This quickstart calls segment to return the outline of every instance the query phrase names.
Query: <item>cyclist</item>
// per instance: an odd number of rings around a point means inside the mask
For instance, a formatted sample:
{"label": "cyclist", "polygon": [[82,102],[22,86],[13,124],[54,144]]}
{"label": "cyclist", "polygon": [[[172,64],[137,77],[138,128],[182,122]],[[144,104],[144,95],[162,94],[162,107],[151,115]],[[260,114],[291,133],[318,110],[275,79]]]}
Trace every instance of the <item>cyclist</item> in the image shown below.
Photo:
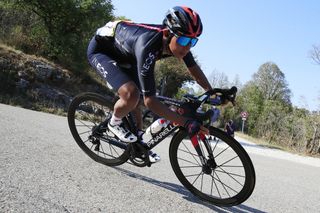
{"label": "cyclist", "polygon": [[[166,57],[173,56],[184,61],[191,75],[206,91],[212,89],[205,75],[195,61],[190,49],[195,46],[202,31],[202,23],[199,15],[189,7],[177,6],[172,8],[167,12],[162,25],[146,24],[140,24],[127,21],[117,21],[109,22],[104,26],[98,29],[94,37],[90,42],[88,47],[87,56],[90,63],[96,70],[106,81],[108,87],[116,91],[120,98],[115,104],[113,114],[108,125],[108,129],[118,138],[123,141],[128,143],[137,141],[137,136],[126,129],[122,124],[122,118],[132,111],[137,119],[137,127],[141,129],[142,125],[141,113],[139,107],[140,93],[142,93],[145,106],[158,115],[187,128],[190,135],[194,134],[201,130],[207,133],[208,130],[195,121],[182,116],[172,111],[155,97],[156,89],[154,75],[154,68],[156,60]],[[157,154],[151,152],[149,157],[151,162],[156,162],[161,159]]]}

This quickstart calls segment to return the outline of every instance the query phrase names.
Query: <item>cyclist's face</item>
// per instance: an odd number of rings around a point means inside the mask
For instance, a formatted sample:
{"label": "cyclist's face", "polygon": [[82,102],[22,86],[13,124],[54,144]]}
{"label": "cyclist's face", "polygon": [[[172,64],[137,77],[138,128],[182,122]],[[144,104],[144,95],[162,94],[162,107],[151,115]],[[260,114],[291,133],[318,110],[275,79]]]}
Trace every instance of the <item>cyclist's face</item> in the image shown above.
{"label": "cyclist's face", "polygon": [[180,59],[182,59],[190,50],[191,46],[190,44],[186,46],[182,46],[177,43],[177,38],[174,36],[173,36],[169,44],[170,51],[171,51],[174,56]]}

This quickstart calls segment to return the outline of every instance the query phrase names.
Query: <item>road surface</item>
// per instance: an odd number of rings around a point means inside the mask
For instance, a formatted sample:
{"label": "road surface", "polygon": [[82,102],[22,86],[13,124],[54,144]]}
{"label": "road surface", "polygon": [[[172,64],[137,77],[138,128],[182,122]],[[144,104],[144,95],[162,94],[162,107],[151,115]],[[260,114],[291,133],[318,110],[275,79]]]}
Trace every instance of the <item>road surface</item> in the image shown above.
{"label": "road surface", "polygon": [[69,131],[66,118],[53,115],[0,104],[0,133],[1,137],[0,156],[0,212],[159,212],[278,212],[319,212],[320,206],[320,159],[309,158],[290,154],[277,150],[260,147],[242,139],[240,140],[252,159],[256,172],[256,187],[250,198],[241,205],[228,208],[223,208],[207,204],[196,198],[182,186],[175,176],[170,166],[168,151],[170,141],[168,140],[155,147],[155,151],[162,156],[162,161],[149,168],[140,168],[127,164],[112,168],[95,162],[85,155],[74,141]]}

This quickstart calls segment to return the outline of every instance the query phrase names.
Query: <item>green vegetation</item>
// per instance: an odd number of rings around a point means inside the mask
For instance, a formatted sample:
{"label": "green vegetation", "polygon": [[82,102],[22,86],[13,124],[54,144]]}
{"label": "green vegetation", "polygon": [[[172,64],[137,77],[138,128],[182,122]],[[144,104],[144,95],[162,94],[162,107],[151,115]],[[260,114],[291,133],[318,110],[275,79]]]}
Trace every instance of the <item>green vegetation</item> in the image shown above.
{"label": "green vegetation", "polygon": [[85,0],[80,1],[76,0],[59,0],[53,1],[31,0],[13,0],[5,1],[0,6],[1,24],[4,28],[1,33],[0,38],[6,43],[28,53],[44,56],[49,59],[59,63],[65,67],[70,69],[74,72],[80,73],[88,67],[86,60],[86,50],[88,41],[92,37],[96,27],[102,25],[113,18],[112,12],[113,8],[110,1],[100,0]]}
{"label": "green vegetation", "polygon": [[[235,108],[228,107],[222,110],[222,114],[221,127],[229,119],[235,120],[236,125],[241,131],[242,121],[240,114],[243,111],[249,112],[249,116],[245,123],[245,133],[253,137],[261,139],[271,146],[278,146],[296,152],[316,155],[320,155],[320,134],[319,130],[320,124],[320,116],[319,111],[311,112],[305,109],[301,109],[292,106],[290,99],[291,93],[286,82],[284,74],[276,64],[272,62],[266,62],[260,66],[257,72],[253,75],[252,79],[239,89],[237,100],[237,104]],[[224,79],[224,84],[219,87],[231,86],[227,79]],[[211,81],[219,82],[215,79]]]}

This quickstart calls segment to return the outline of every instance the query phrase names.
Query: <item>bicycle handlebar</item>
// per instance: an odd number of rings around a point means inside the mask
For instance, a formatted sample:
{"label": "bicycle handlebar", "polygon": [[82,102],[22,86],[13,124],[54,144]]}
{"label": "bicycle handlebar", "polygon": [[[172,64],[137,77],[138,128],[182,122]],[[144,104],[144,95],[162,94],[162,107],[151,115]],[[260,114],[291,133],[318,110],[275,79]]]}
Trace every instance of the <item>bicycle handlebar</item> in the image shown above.
{"label": "bicycle handlebar", "polygon": [[[230,101],[234,106],[235,104],[235,100],[237,91],[237,87],[234,86],[229,89],[214,88],[214,89],[208,91],[202,95],[197,98],[201,101],[207,101],[209,100],[211,104],[216,105],[224,104],[226,101]],[[209,97],[213,95],[216,95],[220,98],[216,99],[211,99],[210,101]]]}

